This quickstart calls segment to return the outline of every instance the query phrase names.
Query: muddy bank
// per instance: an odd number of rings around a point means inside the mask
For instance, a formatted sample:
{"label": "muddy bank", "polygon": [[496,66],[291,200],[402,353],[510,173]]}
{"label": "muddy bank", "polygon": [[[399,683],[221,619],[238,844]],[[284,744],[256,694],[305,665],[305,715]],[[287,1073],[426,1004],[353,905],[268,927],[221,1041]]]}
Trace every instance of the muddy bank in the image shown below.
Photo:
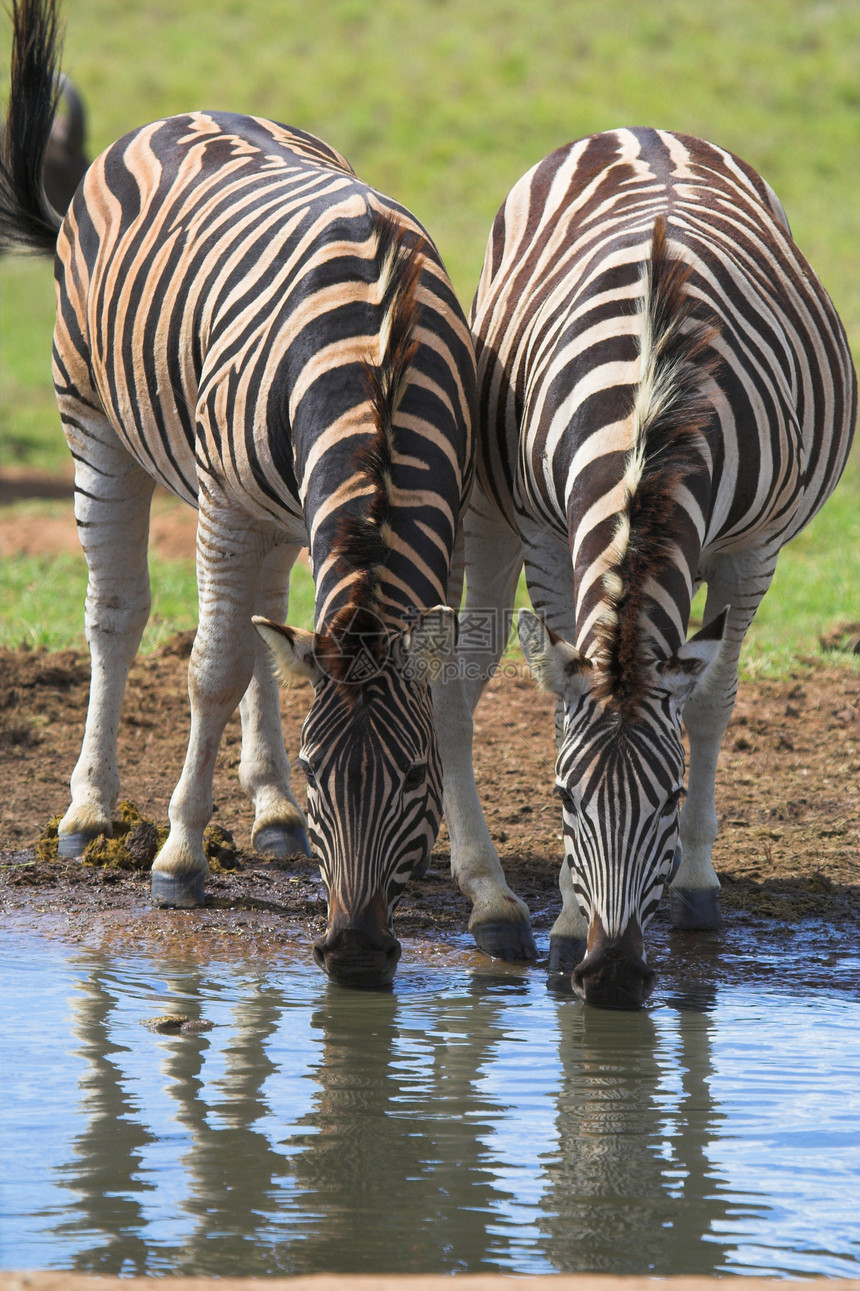
{"label": "muddy bank", "polygon": [[[182,913],[150,909],[147,873],[72,862],[38,861],[36,848],[43,826],[67,806],[68,779],[80,747],[90,675],[84,654],[0,650],[0,769],[4,790],[0,812],[0,896],[7,926],[52,932],[86,942],[220,942],[252,944],[261,952],[292,942],[309,943],[325,926],[325,901],[316,865],[308,861],[271,861],[250,850],[250,810],[236,778],[241,739],[237,717],[228,726],[216,771],[214,820],[235,838],[237,868],[211,874],[205,910]],[[723,885],[724,928],[718,943],[730,946],[747,930],[775,945],[796,935],[804,921],[817,946],[820,973],[860,927],[860,869],[858,857],[857,679],[851,671],[838,667],[809,666],[787,680],[744,684],[721,756],[717,798],[721,829],[714,860]],[[552,704],[522,675],[495,679],[482,702],[477,719],[477,772],[489,823],[510,883],[530,906],[540,948],[558,910],[557,876],[561,855],[560,810],[552,792]],[[185,674],[190,641],[185,635],[133,666],[120,737],[122,796],[158,825],[166,824],[168,799],[180,771],[187,735],[188,709]],[[443,824],[427,877],[409,884],[399,910],[398,933],[407,939],[467,942],[468,902],[451,886],[447,835]],[[311,691],[300,686],[283,693],[283,717],[288,749],[294,753]],[[696,957],[703,941],[671,932],[661,911],[653,925],[651,944]],[[295,788],[303,800],[300,773]]]}

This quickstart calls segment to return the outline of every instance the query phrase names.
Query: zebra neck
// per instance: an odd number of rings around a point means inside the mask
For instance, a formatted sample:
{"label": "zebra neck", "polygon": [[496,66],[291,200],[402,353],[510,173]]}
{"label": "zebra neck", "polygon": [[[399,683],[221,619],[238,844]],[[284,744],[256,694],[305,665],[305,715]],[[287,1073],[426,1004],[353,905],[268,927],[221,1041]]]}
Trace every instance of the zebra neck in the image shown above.
{"label": "zebra neck", "polygon": [[321,631],[349,605],[369,610],[391,629],[408,624],[418,611],[446,602],[456,508],[446,490],[401,488],[400,473],[395,466],[389,498],[384,506],[373,506],[376,497],[361,486],[361,479],[340,508],[317,508],[317,518],[310,528],[310,551],[315,587],[315,623]]}
{"label": "zebra neck", "polygon": [[363,625],[359,631],[382,634],[387,637],[409,626],[426,606],[422,606],[404,596],[398,600],[391,595],[390,590],[383,581],[377,586],[360,576],[344,580],[327,594],[318,589],[315,601],[314,626],[317,633],[324,636],[343,629],[343,625],[353,622]]}
{"label": "zebra neck", "polygon": [[604,697],[614,696],[620,710],[634,715],[650,683],[654,662],[671,658],[686,640],[705,526],[704,499],[707,495],[708,473],[701,460],[696,471],[670,490],[649,496],[647,489],[627,498],[627,505],[595,524],[593,511],[580,517],[569,516],[575,608],[573,642],[596,664]]}

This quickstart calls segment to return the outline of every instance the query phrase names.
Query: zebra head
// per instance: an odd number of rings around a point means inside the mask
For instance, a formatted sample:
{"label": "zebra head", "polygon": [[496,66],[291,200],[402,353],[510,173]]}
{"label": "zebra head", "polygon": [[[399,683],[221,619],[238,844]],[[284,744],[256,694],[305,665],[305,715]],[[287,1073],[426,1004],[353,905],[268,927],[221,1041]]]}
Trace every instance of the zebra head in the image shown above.
{"label": "zebra head", "polygon": [[328,929],[314,945],[314,961],[334,980],[345,985],[382,986],[392,981],[401,952],[391,920],[403,889],[413,872],[429,858],[442,816],[442,773],[434,726],[430,684],[456,642],[456,614],[446,606],[438,606],[420,613],[408,627],[388,631],[373,614],[349,608],[324,634],[302,631],[255,617],[254,624],[270,650],[282,680],[300,677],[312,682],[316,694],[303,727],[299,761],[307,779],[308,831],[328,894]]}
{"label": "zebra head", "polygon": [[679,829],[679,808],[684,792],[684,753],[680,735],[683,704],[703,681],[719,651],[726,617],[725,612],[668,658],[652,662],[648,686],[633,717],[617,706],[601,681],[596,663],[550,629],[534,613],[519,612],[519,640],[537,682],[558,697],[563,714],[556,767],[556,791],[562,802],[565,861],[570,868],[574,896],[587,926],[586,954],[573,971],[573,988],[588,1003],[611,1008],[639,1008],[652,990],[654,974],[645,960],[643,934],[674,871]]}

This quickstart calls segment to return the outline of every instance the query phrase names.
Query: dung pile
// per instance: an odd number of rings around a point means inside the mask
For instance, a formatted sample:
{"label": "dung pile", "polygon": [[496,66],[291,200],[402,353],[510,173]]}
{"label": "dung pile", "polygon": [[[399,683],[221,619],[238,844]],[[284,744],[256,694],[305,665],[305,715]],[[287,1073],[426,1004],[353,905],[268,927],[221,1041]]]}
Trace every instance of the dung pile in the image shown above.
{"label": "dung pile", "polygon": [[[119,818],[112,821],[113,836],[99,835],[88,844],[80,859],[83,864],[104,869],[131,871],[148,871],[159,850],[167,838],[168,829],[144,817],[133,803],[124,800],[119,806]],[[210,870],[214,873],[237,870],[241,868],[232,834],[214,823],[205,829],[203,843]],[[42,832],[36,850],[38,860],[47,863],[58,861],[58,827],[61,817],[55,816],[47,823]]]}

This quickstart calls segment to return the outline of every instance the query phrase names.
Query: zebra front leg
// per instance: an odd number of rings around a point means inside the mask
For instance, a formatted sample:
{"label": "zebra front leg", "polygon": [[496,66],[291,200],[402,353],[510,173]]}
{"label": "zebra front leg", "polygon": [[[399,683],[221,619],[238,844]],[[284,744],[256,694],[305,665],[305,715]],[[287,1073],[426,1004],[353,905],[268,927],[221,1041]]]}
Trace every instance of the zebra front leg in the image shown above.
{"label": "zebra front leg", "polygon": [[[242,728],[242,750],[239,772],[240,783],[256,809],[251,841],[256,850],[282,857],[311,854],[303,814],[290,788],[291,772],[284,745],[278,684],[273,671],[271,654],[255,632],[255,660],[253,677],[240,705]],[[289,576],[299,550],[299,546],[278,546],[265,558],[260,577],[256,613],[280,623],[287,617]]]}
{"label": "zebra front leg", "polygon": [[[566,855],[561,864],[558,882],[562,903],[562,909],[551,930],[547,970],[550,975],[560,975],[566,979],[586,955],[587,945],[588,921],[580,910],[575,896],[570,865]],[[555,726],[556,746],[560,750],[564,732],[565,708],[563,700],[557,699],[554,718]]]}
{"label": "zebra front leg", "polygon": [[[569,545],[526,520],[521,522],[525,548],[525,572],[530,597],[535,610],[553,630],[567,641],[575,637],[574,596]],[[581,912],[575,896],[570,863],[566,854],[562,861],[558,881],[563,906],[551,929],[547,969],[551,976],[559,975],[567,978],[584,957],[587,949],[588,922]],[[563,743],[566,720],[566,703],[560,696],[555,704],[554,725],[556,748],[559,753]]]}
{"label": "zebra front leg", "polygon": [[213,778],[217,753],[226,722],[239,705],[253,675],[256,658],[256,636],[252,624],[261,564],[272,543],[251,526],[248,517],[201,483],[197,543],[197,567],[199,623],[189,664],[188,683],[191,712],[190,735],[182,774],[169,803],[170,833],[152,866],[151,897],[155,905],[187,907],[203,904],[208,865],[203,846],[203,832],[211,817]]}
{"label": "zebra front leg", "polygon": [[562,909],[551,930],[549,954],[547,964],[548,973],[552,975],[564,975],[567,979],[585,956],[587,947],[588,922],[580,910],[575,896],[570,865],[566,856],[562,862],[558,880],[562,901]]}
{"label": "zebra front leg", "polygon": [[473,713],[487,681],[496,666],[507,641],[513,600],[522,560],[519,539],[505,524],[491,517],[486,499],[480,499],[467,518],[466,555],[467,599],[461,617],[456,676],[434,690],[434,707],[444,778],[444,806],[451,844],[451,865],[453,880],[473,904],[469,926],[479,948],[489,955],[508,960],[527,960],[537,958],[527,906],[510,890],[485,821],[474,776],[473,757]]}
{"label": "zebra front leg", "polygon": [[670,922],[679,929],[708,930],[716,928],[720,921],[719,898],[720,883],[710,857],[718,831],[715,797],[717,766],[721,742],[733,710],[738,685],[738,663],[743,640],[774,573],[776,559],[747,553],[713,562],[707,572],[708,591],[703,621],[709,622],[730,605],[720,652],[711,666],[704,682],[698,686],[685,705],[683,717],[689,740],[690,752],[687,794],[680,818],[679,864],[669,891]]}
{"label": "zebra front leg", "polygon": [[121,446],[108,421],[90,407],[82,410],[75,405],[64,428],[75,455],[75,515],[88,569],[85,626],[91,661],[91,684],[85,731],[81,752],[71,778],[71,802],[58,827],[60,856],[78,857],[94,837],[112,834],[111,815],[119,794],[117,741],[121,709],[130,666],[136,654],[151,608],[147,556],[149,513],[154,483]]}

